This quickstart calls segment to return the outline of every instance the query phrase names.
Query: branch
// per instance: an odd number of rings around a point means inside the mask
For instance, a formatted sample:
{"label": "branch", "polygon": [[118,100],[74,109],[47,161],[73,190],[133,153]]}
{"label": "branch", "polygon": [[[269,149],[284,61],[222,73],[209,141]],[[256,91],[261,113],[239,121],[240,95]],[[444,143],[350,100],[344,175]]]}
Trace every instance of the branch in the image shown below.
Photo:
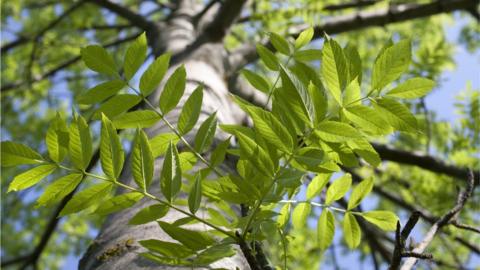
{"label": "branch", "polygon": [[[435,235],[441,228],[449,223],[463,208],[469,198],[473,192],[474,186],[474,176],[472,171],[470,174],[468,181],[468,185],[465,191],[460,191],[457,198],[457,202],[454,207],[437,221],[433,225],[427,233],[425,237],[419,244],[412,252],[419,254],[424,252],[433,239]],[[413,268],[418,259],[417,257],[411,257],[402,265],[401,270],[409,270]]]}
{"label": "branch", "polygon": [[123,18],[127,20],[132,24],[146,31],[150,30],[155,24],[145,19],[142,15],[138,14],[123,6],[115,3],[108,0],[86,0],[86,1],[104,8],[110,11],[118,16]]}
{"label": "branch", "polygon": [[[438,0],[434,2],[426,4],[419,4],[409,3],[391,7],[387,9],[376,11],[367,11],[335,17],[325,20],[324,24],[314,28],[314,38],[320,38],[325,32],[331,35],[376,26],[384,26],[391,23],[401,22],[413,19],[421,18],[442,13],[451,12],[457,10],[465,10],[475,8],[478,2],[477,0],[452,0],[448,1],[442,0]],[[244,66],[258,59],[255,46],[251,44],[238,48],[230,57],[229,61],[233,68],[232,72],[235,72]],[[297,37],[300,31],[299,31],[290,36]],[[270,48],[274,48],[268,43],[263,44]]]}
{"label": "branch", "polygon": [[[414,165],[433,172],[440,173],[451,176],[457,178],[465,179],[469,179],[470,171],[466,168],[461,168],[451,165],[446,164],[442,161],[430,156],[425,155],[421,155],[406,151],[402,150],[395,149],[388,146],[374,143],[371,144],[379,154],[382,160],[387,160],[410,165]],[[472,174],[475,180],[475,185],[479,185],[480,172],[477,171]]]}
{"label": "branch", "polygon": [[453,221],[449,223],[456,227],[460,229],[468,230],[473,232],[478,233],[480,234],[480,228],[473,226],[461,223],[460,224],[457,220],[453,220]]}

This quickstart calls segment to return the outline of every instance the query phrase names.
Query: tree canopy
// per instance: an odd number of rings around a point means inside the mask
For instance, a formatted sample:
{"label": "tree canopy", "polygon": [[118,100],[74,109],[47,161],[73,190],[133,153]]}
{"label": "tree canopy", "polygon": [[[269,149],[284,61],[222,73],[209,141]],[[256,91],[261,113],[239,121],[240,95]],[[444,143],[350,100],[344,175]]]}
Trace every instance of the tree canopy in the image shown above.
{"label": "tree canopy", "polygon": [[[480,262],[479,194],[480,168],[480,100],[478,76],[464,82],[454,100],[443,101],[456,106],[457,113],[452,121],[445,121],[425,102],[429,97],[448,90],[442,86],[459,63],[455,62],[455,52],[462,48],[477,58],[480,44],[479,7],[477,0],[396,1],[370,0],[335,1],[154,0],[136,1],[84,0],[39,1],[2,1],[1,94],[2,267],[9,269],[69,269],[78,265],[79,269],[165,269],[158,265],[208,269],[338,269],[340,254],[348,254],[345,268],[356,269],[360,264],[368,269],[475,269]],[[449,35],[453,27],[460,33],[457,41]]]}

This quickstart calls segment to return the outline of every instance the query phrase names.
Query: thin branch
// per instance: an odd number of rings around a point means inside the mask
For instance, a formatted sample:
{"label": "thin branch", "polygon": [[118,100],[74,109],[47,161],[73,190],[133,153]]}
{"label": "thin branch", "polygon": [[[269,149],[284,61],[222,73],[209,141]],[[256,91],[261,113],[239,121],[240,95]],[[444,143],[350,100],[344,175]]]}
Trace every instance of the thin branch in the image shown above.
{"label": "thin branch", "polygon": [[204,6],[202,10],[195,15],[192,20],[193,20],[195,26],[203,17],[216,3],[220,2],[220,0],[210,0],[210,2],[206,5]]}
{"label": "thin branch", "polygon": [[[471,194],[473,193],[474,185],[474,177],[473,172],[470,172],[468,183],[466,190],[460,192],[457,198],[457,202],[453,208],[444,215],[437,221],[436,221],[427,233],[423,240],[419,243],[417,247],[412,250],[413,253],[417,253],[419,254],[423,253],[428,246],[432,241],[435,235],[442,227],[446,225],[462,210]],[[411,257],[404,262],[400,270],[409,270],[413,268],[418,259],[415,257]]]}
{"label": "thin branch", "polygon": [[468,230],[473,232],[478,233],[480,234],[480,228],[474,226],[461,223],[460,224],[457,220],[453,220],[453,221],[449,223],[456,227],[460,229]]}
{"label": "thin branch", "polygon": [[[376,26],[384,26],[388,24],[410,20],[458,10],[465,10],[475,8],[478,2],[477,0],[452,0],[450,1],[438,0],[434,2],[426,4],[418,4],[412,3],[404,4],[377,11],[366,11],[335,17],[325,20],[324,24],[314,28],[314,38],[321,38],[325,32],[331,35]],[[232,53],[229,58],[229,62],[232,67],[232,74],[246,65],[259,59],[254,44],[248,44],[241,47]],[[274,48],[267,41],[264,45],[270,48]],[[300,31],[296,31],[291,37],[297,37]]]}

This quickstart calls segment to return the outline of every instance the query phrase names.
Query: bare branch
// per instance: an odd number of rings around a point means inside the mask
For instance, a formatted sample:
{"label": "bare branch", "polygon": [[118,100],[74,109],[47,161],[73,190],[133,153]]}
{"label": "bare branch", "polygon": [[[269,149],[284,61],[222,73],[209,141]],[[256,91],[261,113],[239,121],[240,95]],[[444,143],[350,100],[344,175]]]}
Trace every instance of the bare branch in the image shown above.
{"label": "bare branch", "polygon": [[[324,21],[325,23],[314,28],[314,38],[320,38],[325,32],[332,35],[374,26],[384,26],[388,24],[426,17],[442,13],[450,12],[458,10],[465,10],[475,8],[478,2],[477,0],[452,0],[450,1],[438,0],[434,2],[426,4],[419,4],[411,3],[394,6],[387,9],[376,11],[367,11],[335,17]],[[249,63],[256,61],[258,57],[255,46],[250,44],[241,47],[231,54],[229,61],[233,68],[232,73],[240,69]],[[300,31],[290,35],[295,38]],[[270,48],[274,48],[268,43],[263,44]]]}
{"label": "bare branch", "polygon": [[460,224],[457,220],[453,220],[450,224],[451,224],[456,227],[461,229],[468,230],[473,232],[478,233],[480,234],[480,228],[474,226],[461,223]]}

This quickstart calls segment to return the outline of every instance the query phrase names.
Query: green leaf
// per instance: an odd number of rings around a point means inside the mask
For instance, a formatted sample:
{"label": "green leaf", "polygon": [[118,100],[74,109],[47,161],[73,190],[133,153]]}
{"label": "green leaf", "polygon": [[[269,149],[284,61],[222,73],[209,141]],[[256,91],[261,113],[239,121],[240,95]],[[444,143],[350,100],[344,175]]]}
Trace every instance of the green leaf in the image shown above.
{"label": "green leaf", "polygon": [[274,169],[274,165],[268,154],[266,150],[261,147],[253,140],[247,136],[239,132],[235,133],[240,146],[240,151],[243,156],[250,162],[261,172],[267,176],[272,176]]}
{"label": "green leaf", "polygon": [[323,251],[327,249],[331,244],[333,241],[335,230],[335,223],[333,214],[328,209],[324,209],[321,214],[318,221],[317,225],[317,229],[319,248]]}
{"label": "green leaf", "polygon": [[184,245],[189,248],[196,251],[204,249],[209,246],[215,243],[214,239],[206,233],[202,232],[184,229],[161,221],[158,221],[160,227],[171,237]]}
{"label": "green leaf", "polygon": [[152,151],[147,136],[143,130],[138,129],[134,142],[132,153],[132,174],[135,181],[138,186],[144,190],[147,190],[152,180],[154,171],[154,161]]}
{"label": "green leaf", "polygon": [[388,97],[392,97],[408,99],[413,99],[422,97],[429,93],[433,88],[435,86],[435,82],[429,79],[419,77],[413,78],[407,80],[393,89],[389,91],[386,95]]}
{"label": "green leaf", "polygon": [[170,142],[170,143],[164,158],[162,170],[160,178],[161,189],[163,194],[168,201],[172,201],[175,196],[180,190],[182,182],[182,172],[179,158],[177,150],[175,146]]}
{"label": "green leaf", "polygon": [[109,118],[113,118],[118,115],[128,110],[136,105],[142,101],[142,98],[137,95],[131,94],[119,94],[109,99],[100,106],[93,115],[92,118],[93,120],[97,120],[101,119],[101,113],[105,114]]}
{"label": "green leaf", "polygon": [[371,165],[376,168],[381,162],[380,156],[368,141],[364,139],[360,139],[362,140],[356,140],[348,141],[347,143],[350,148],[357,154]]}
{"label": "green leaf", "polygon": [[158,86],[162,80],[168,68],[171,55],[169,52],[160,56],[153,61],[142,75],[140,81],[139,87],[141,92],[143,96],[147,96],[155,90]]}
{"label": "green leaf", "polygon": [[399,102],[395,100],[388,98],[383,98],[378,100],[373,104],[375,108],[387,122],[397,130],[401,131],[414,133],[418,131],[417,122],[415,117],[406,106]]}
{"label": "green leaf", "polygon": [[360,86],[358,80],[358,78],[354,78],[347,86],[343,95],[343,107],[347,108],[351,106],[360,105],[361,105],[361,91]]}
{"label": "green leaf", "polygon": [[287,224],[290,217],[291,205],[292,204],[288,203],[281,208],[279,216],[277,218],[277,225],[280,229],[284,228],[286,224]]}
{"label": "green leaf", "polygon": [[312,40],[314,33],[314,29],[311,27],[308,28],[302,31],[296,39],[295,42],[295,49],[298,49],[305,46],[306,45]]}
{"label": "green leaf", "polygon": [[192,187],[188,197],[188,201],[189,209],[192,214],[196,213],[200,206],[202,195],[202,188],[201,177],[200,173],[196,173],[195,181]]}
{"label": "green leaf", "polygon": [[105,174],[111,179],[117,180],[122,170],[124,162],[124,154],[121,142],[116,130],[110,120],[106,116],[102,114],[101,140],[100,143],[100,156],[102,169]]}
{"label": "green leaf", "polygon": [[259,90],[264,93],[268,94],[270,90],[270,86],[267,80],[265,80],[263,76],[258,75],[258,74],[246,69],[242,69],[241,73],[248,81],[253,87]]}
{"label": "green leaf", "polygon": [[186,266],[184,267],[192,266],[192,264],[191,260],[176,258],[168,257],[164,257],[154,253],[142,252],[144,253],[139,253],[140,256],[144,258],[153,262],[158,265],[166,265],[178,267],[181,266]]}
{"label": "green leaf", "polygon": [[93,150],[92,147],[92,140],[89,128],[84,118],[75,114],[69,129],[69,152],[70,158],[74,164],[77,169],[83,170],[87,168],[90,162],[92,155]]}
{"label": "green leaf", "polygon": [[119,195],[109,199],[104,202],[96,209],[94,213],[100,215],[106,215],[123,210],[132,206],[136,203],[141,199],[142,199],[144,195],[140,193],[136,192],[130,192],[132,193],[127,193]]}
{"label": "green leaf", "polygon": [[193,251],[181,244],[169,242],[162,241],[155,239],[151,239],[147,240],[142,240],[138,242],[147,249],[152,252],[157,253],[168,258],[185,258],[190,256],[194,254],[194,251]]}
{"label": "green leaf", "polygon": [[337,200],[341,199],[347,193],[351,186],[352,180],[351,175],[348,173],[337,179],[331,184],[327,190],[325,202],[328,205]]}
{"label": "green leaf", "polygon": [[359,225],[355,217],[350,213],[346,213],[344,217],[343,224],[344,237],[348,247],[352,249],[356,248],[360,243],[361,239],[361,230]]}
{"label": "green leaf", "polygon": [[311,210],[311,206],[310,203],[306,202],[302,202],[297,205],[294,209],[292,213],[292,223],[294,228],[296,229],[300,229],[304,227]]}
{"label": "green leaf", "polygon": [[44,192],[37,200],[36,206],[50,206],[62,200],[66,196],[70,193],[79,185],[83,178],[83,175],[79,173],[74,173],[62,177],[55,181],[51,184],[47,186]]}
{"label": "green leaf", "polygon": [[194,153],[190,152],[183,152],[179,154],[179,158],[180,166],[182,172],[186,172],[193,168],[197,161],[197,159]]}
{"label": "green leaf", "polygon": [[124,74],[127,81],[129,81],[133,77],[145,60],[147,53],[147,40],[145,32],[138,36],[135,40],[127,49],[125,56],[123,68],[124,68]]}
{"label": "green leaf", "polygon": [[1,150],[1,166],[4,167],[20,165],[29,164],[37,164],[43,162],[43,157],[35,151],[29,147],[25,145],[9,141],[2,141],[0,146]]}
{"label": "green leaf", "polygon": [[320,173],[315,176],[309,184],[307,188],[306,195],[307,200],[309,200],[313,198],[320,193],[325,186],[328,182],[331,176],[331,174],[326,174]]}
{"label": "green leaf", "polygon": [[349,125],[344,123],[333,121],[324,121],[319,124],[317,129],[314,133],[321,139],[328,142],[344,142],[353,139],[358,139],[363,138],[356,129]]}
{"label": "green leaf", "polygon": [[381,229],[385,231],[395,231],[396,229],[396,225],[398,221],[398,217],[392,212],[388,211],[384,211],[378,210],[379,211],[375,211],[363,212],[359,214],[369,222],[377,226]]}
{"label": "green leaf", "polygon": [[391,126],[387,123],[379,112],[369,107],[361,105],[357,105],[355,106],[351,106],[343,109],[342,111],[347,119],[351,121],[355,125],[359,127],[363,130],[369,133],[376,135],[386,135],[392,132]]}
{"label": "green leaf", "polygon": [[212,153],[210,160],[211,165],[213,166],[217,166],[221,164],[224,161],[226,153],[227,150],[230,145],[230,136],[229,138],[217,145],[217,146],[213,152]]}
{"label": "green leaf", "polygon": [[139,211],[130,219],[129,224],[132,225],[138,225],[143,224],[154,221],[163,217],[168,213],[169,209],[169,207],[165,205],[161,204],[155,204],[144,208]]}
{"label": "green leaf", "polygon": [[34,185],[44,178],[51,174],[58,166],[51,164],[42,165],[35,167],[20,174],[15,177],[10,184],[7,192],[14,191],[19,191],[30,187]]}
{"label": "green leaf", "polygon": [[354,188],[350,197],[348,204],[347,210],[350,210],[354,208],[360,204],[360,203],[364,198],[364,197],[370,193],[373,187],[374,181],[373,177],[369,177],[361,182],[357,185]]}
{"label": "green leaf", "polygon": [[340,45],[333,39],[327,38],[324,43],[324,46],[322,52],[322,59],[321,72],[328,90],[329,90],[333,98],[337,101],[339,105],[342,105],[342,93],[345,88],[347,84],[348,73],[348,69],[344,53]]}
{"label": "green leaf", "polygon": [[117,68],[113,59],[104,48],[98,45],[90,45],[81,49],[81,55],[82,59],[88,68],[99,73],[110,75],[117,75]]}
{"label": "green leaf", "polygon": [[231,245],[227,244],[223,244],[219,245],[216,245],[208,248],[197,255],[193,262],[195,264],[204,265],[208,265],[213,263],[221,259],[228,257],[235,256],[236,252],[232,247]]}
{"label": "green leaf", "polygon": [[[324,151],[318,148],[312,147],[304,147],[297,151],[294,157],[294,162],[291,163],[297,168],[303,170],[315,172],[317,171],[320,164],[326,161]],[[298,163],[298,167],[297,164],[295,164]]]}
{"label": "green leaf", "polygon": [[279,67],[279,62],[274,53],[272,53],[269,49],[264,46],[260,44],[257,44],[256,47],[257,52],[259,55],[261,59],[267,68],[274,71],[278,71]]}
{"label": "green leaf", "polygon": [[309,95],[310,95],[314,106],[315,116],[315,124],[317,125],[322,121],[324,120],[327,113],[328,107],[328,101],[323,88],[321,89],[316,86],[313,82],[310,82],[308,86]]}
{"label": "green leaf", "polygon": [[88,90],[87,92],[79,96],[77,100],[78,104],[91,104],[100,103],[106,99],[112,96],[118,92],[127,85],[125,83],[123,80],[114,80],[101,83]]}
{"label": "green leaf", "polygon": [[201,110],[202,106],[203,94],[203,86],[200,85],[195,89],[187,100],[184,104],[178,120],[178,130],[182,135],[187,133],[194,127],[198,120]]}
{"label": "green leaf", "polygon": [[295,52],[293,56],[295,60],[304,62],[308,62],[317,60],[321,60],[322,56],[322,51],[317,49],[306,49],[308,50],[303,50]]}
{"label": "green leaf", "polygon": [[153,157],[156,158],[162,155],[167,151],[170,141],[175,145],[178,143],[179,139],[177,135],[173,133],[164,133],[156,136],[151,139],[150,138],[150,143],[152,151]]}
{"label": "green leaf", "polygon": [[290,55],[290,46],[287,40],[284,39],[284,38],[277,34],[272,32],[271,34],[270,32],[270,41],[275,49],[279,52],[285,55]]}
{"label": "green leaf", "polygon": [[151,110],[138,110],[136,111],[128,112],[119,116],[115,117],[112,121],[116,129],[139,128],[145,128],[150,127],[157,123],[161,118],[155,111]]}
{"label": "green leaf", "polygon": [[194,148],[196,152],[202,153],[204,149],[212,144],[215,134],[217,126],[217,122],[216,113],[213,113],[203,122],[199,128],[194,140]]}
{"label": "green leaf", "polygon": [[96,184],[74,195],[72,199],[68,201],[68,202],[62,210],[58,216],[63,216],[81,211],[87,208],[104,199],[110,192],[113,186],[112,182],[106,182],[104,183]]}
{"label": "green leaf", "polygon": [[186,74],[185,67],[182,65],[176,69],[172,75],[168,79],[160,96],[159,103],[159,107],[163,114],[166,114],[176,107],[182,96],[184,92],[186,83]]}
{"label": "green leaf", "polygon": [[357,78],[359,86],[361,84],[362,80],[362,63],[357,49],[356,46],[352,45],[353,44],[349,44],[344,48],[344,52],[347,62],[347,64],[349,72],[350,80],[355,80],[353,79]]}
{"label": "green leaf", "polygon": [[375,62],[374,67],[372,73],[372,89],[380,90],[390,83],[397,79],[403,73],[408,70],[409,65],[411,60],[411,47],[410,40],[406,39],[408,40],[403,40],[383,50],[377,58]]}
{"label": "green leaf", "polygon": [[56,117],[51,123],[47,131],[46,138],[45,139],[50,158],[55,162],[58,163],[62,162],[64,158],[68,152],[68,130],[67,126],[65,122],[57,112]]}
{"label": "green leaf", "polygon": [[235,97],[235,100],[238,105],[251,116],[252,120],[253,120],[255,129],[261,137],[271,144],[277,147],[283,151],[287,153],[291,153],[293,149],[293,140],[289,132],[280,121],[277,117],[272,114],[272,113],[255,106],[250,105],[245,101],[238,97]]}

